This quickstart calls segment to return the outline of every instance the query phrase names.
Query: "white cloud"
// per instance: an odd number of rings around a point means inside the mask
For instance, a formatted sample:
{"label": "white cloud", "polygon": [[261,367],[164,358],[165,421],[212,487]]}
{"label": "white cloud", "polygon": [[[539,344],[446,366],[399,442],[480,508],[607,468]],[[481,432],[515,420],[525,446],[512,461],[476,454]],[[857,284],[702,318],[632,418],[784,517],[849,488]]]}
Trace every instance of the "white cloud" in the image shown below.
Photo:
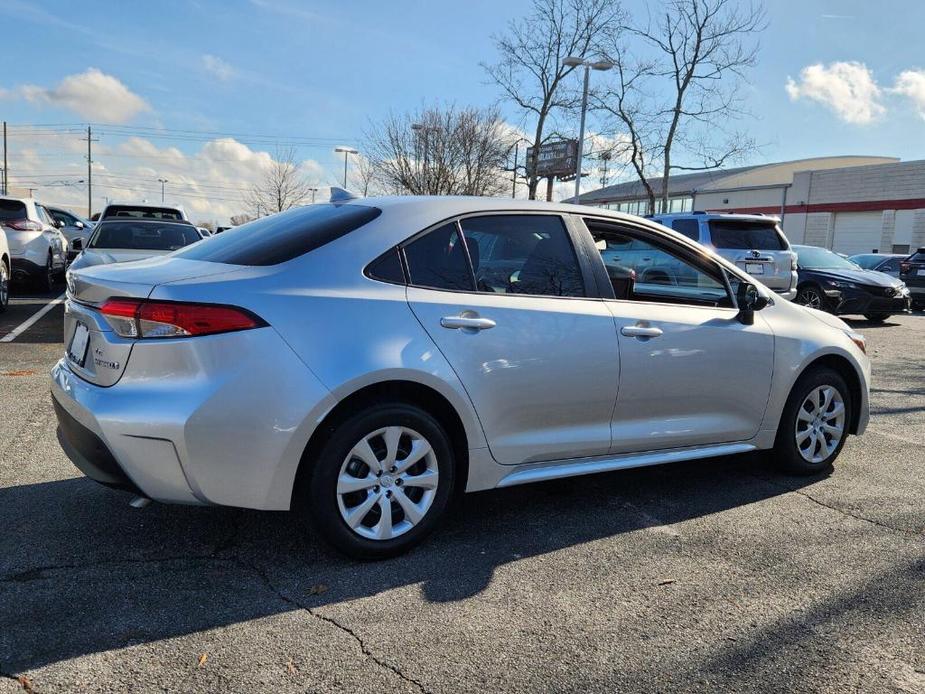
{"label": "white cloud", "polygon": [[887,111],[880,101],[882,93],[871,72],[862,62],[833,62],[826,66],[820,63],[807,66],[801,70],[799,82],[789,78],[786,85],[786,91],[792,101],[804,98],[816,101],[830,108],[843,121],[854,124],[870,124]]}
{"label": "white cloud", "polygon": [[56,87],[48,88],[35,85],[23,85],[8,94],[21,97],[33,103],[63,107],[76,113],[89,120],[113,123],[126,123],[140,113],[151,109],[149,104],[142,98],[130,90],[116,77],[106,74],[94,67],[83,72],[65,77]]}
{"label": "white cloud", "polygon": [[[94,144],[93,185],[94,210],[99,211],[106,198],[133,201],[160,201],[161,193],[159,178],[167,179],[166,200],[184,205],[194,221],[216,221],[223,224],[233,215],[247,211],[246,196],[271,165],[272,153],[254,149],[232,138],[207,140],[198,150],[185,152],[173,146],[162,146],[143,137],[130,137],[120,141],[109,135],[105,140]],[[41,200],[71,208],[80,213],[86,212],[86,164],[82,156],[87,146],[79,133],[49,133],[40,137],[30,136],[29,145],[11,149],[10,182],[12,193],[18,194],[31,187],[37,187],[36,196]],[[325,186],[334,178],[317,162],[305,159],[302,163],[303,176],[320,188],[317,199],[324,199],[328,192]]]}
{"label": "white cloud", "polygon": [[202,64],[204,69],[219,80],[223,82],[229,81],[237,75],[237,71],[230,64],[218,57],[210,54],[206,54],[202,56]]}
{"label": "white cloud", "polygon": [[921,117],[925,120],[925,70],[921,69],[910,69],[904,71],[897,76],[894,86],[891,91],[894,93],[905,96],[910,99]]}

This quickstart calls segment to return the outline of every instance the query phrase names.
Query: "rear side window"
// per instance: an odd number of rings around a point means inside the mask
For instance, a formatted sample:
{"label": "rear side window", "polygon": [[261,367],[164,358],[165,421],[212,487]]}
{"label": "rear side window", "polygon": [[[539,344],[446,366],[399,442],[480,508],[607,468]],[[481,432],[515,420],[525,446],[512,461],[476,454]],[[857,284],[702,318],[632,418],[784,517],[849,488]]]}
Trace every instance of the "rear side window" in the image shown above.
{"label": "rear side window", "polygon": [[484,292],[546,296],[585,297],[584,283],[579,263],[561,217],[549,215],[493,215],[467,218],[461,221],[462,231],[468,244],[478,292]]}
{"label": "rear side window", "polygon": [[5,221],[9,221],[26,218],[27,214],[25,204],[19,201],[13,200],[0,200],[0,222]]}
{"label": "rear side window", "polygon": [[709,225],[712,244],[715,248],[725,249],[760,250],[786,250],[786,245],[782,236],[778,231],[775,224],[762,222],[753,222],[733,220],[710,220]]}
{"label": "rear side window", "polygon": [[438,289],[470,291],[474,289],[467,252],[456,224],[449,223],[424,235],[405,246],[404,251],[411,284],[418,286]]}
{"label": "rear side window", "polygon": [[202,243],[190,246],[178,252],[176,256],[196,260],[239,265],[260,266],[275,265],[292,259],[316,249],[361,227],[379,216],[382,212],[378,208],[362,205],[317,204],[299,208],[259,219],[204,239]]}
{"label": "rear side window", "polygon": [[693,219],[677,219],[672,222],[672,228],[686,237],[694,241],[699,241],[699,220]]}

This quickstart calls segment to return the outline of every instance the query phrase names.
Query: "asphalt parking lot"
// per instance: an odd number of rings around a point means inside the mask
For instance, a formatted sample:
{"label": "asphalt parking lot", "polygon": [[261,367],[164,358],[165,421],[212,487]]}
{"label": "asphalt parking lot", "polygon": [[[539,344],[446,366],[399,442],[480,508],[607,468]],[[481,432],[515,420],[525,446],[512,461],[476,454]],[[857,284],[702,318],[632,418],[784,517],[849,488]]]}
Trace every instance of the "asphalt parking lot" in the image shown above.
{"label": "asphalt parking lot", "polygon": [[[798,479],[784,476],[759,457],[727,458],[580,478],[467,496],[439,535],[408,556],[364,565],[341,558],[302,533],[288,514],[156,505],[140,510],[128,507],[128,496],[81,478],[58,447],[47,383],[48,370],[61,354],[61,305],[56,305],[15,339],[0,348],[0,691],[479,691],[727,691],[924,692],[925,677],[925,315],[895,317],[882,326],[854,322],[867,337],[873,364],[872,420],[866,436],[849,440],[830,478]],[[0,322],[0,339],[57,296],[17,297]]]}

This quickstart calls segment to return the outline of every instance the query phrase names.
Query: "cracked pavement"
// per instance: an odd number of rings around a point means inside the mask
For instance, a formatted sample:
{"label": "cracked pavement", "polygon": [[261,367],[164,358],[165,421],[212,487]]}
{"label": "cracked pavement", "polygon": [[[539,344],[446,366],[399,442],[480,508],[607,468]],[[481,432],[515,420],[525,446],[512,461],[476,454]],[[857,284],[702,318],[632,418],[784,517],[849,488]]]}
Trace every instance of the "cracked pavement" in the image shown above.
{"label": "cracked pavement", "polygon": [[353,563],[325,549],[287,514],[157,505],[139,511],[128,506],[128,496],[82,479],[58,447],[46,378],[61,351],[59,308],[13,343],[0,345],[0,680],[0,692],[109,691],[364,691],[429,692],[536,691],[925,692],[925,386],[925,315],[898,317],[883,327],[854,323],[868,338],[874,364],[873,417],[867,436],[849,439],[832,477],[808,480],[783,476],[761,457],[726,458],[593,476],[467,496],[435,538],[408,556],[372,564]]}

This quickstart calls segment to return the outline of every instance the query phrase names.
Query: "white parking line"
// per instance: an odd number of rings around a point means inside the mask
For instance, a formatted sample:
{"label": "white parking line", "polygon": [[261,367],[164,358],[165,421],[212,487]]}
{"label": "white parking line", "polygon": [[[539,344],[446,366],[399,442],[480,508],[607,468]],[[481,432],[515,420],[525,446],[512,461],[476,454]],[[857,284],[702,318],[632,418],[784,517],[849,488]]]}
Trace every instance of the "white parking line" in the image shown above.
{"label": "white parking line", "polygon": [[47,304],[29,318],[0,339],[0,343],[6,343],[11,342],[27,330],[57,305],[62,303],[66,296],[65,292],[58,297]]}

